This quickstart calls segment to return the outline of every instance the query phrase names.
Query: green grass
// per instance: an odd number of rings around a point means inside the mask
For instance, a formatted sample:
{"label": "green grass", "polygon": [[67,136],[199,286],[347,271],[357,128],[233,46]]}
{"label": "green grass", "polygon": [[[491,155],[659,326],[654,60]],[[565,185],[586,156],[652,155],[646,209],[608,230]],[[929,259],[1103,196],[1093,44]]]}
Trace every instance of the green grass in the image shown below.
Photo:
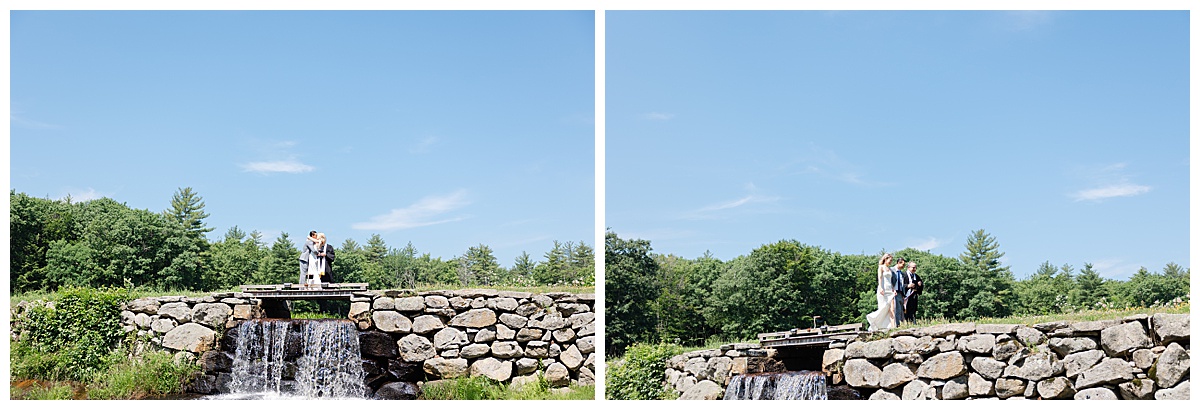
{"label": "green grass", "polygon": [[977,324],[1014,324],[1031,326],[1035,324],[1059,321],[1076,322],[1082,322],[1113,319],[1118,319],[1138,314],[1152,315],[1158,313],[1190,313],[1190,303],[1185,302],[1176,305],[1161,307],[1153,307],[1147,308],[1143,307],[1120,309],[1096,310],[1088,310],[1064,314],[1046,315],[1015,316],[1000,318],[983,318],[972,320],[952,320],[943,318],[923,319],[903,323],[898,329],[914,328],[953,323],[962,323],[973,322]]}
{"label": "green grass", "polygon": [[[418,292],[442,290],[487,289],[528,292],[539,294],[557,292],[562,292],[578,294],[595,293],[595,287],[579,286],[548,286],[526,287],[492,286],[488,287],[478,286],[440,285],[431,284],[418,286],[414,291]],[[135,289],[131,291],[132,299],[148,297],[173,296],[185,296],[198,298],[208,296],[214,293],[242,292],[237,288],[208,291]],[[10,295],[10,306],[23,301],[28,302],[36,300],[58,300],[58,291],[35,291]]]}
{"label": "green grass", "polygon": [[73,398],[74,394],[74,390],[73,386],[67,383],[45,383],[43,384],[33,383],[23,387],[13,386],[10,390],[10,399],[15,400],[69,400]]}
{"label": "green grass", "polygon": [[550,388],[544,380],[516,387],[499,383],[485,377],[466,377],[443,382],[426,383],[423,387],[422,398],[428,400],[592,400],[595,396],[594,386],[572,385],[564,392]]}
{"label": "green grass", "polygon": [[183,392],[183,386],[191,381],[191,376],[199,370],[199,366],[191,363],[175,363],[173,356],[165,352],[151,352],[132,360],[114,352],[113,362],[106,371],[96,375],[88,387],[88,399],[119,400],[153,398]]}
{"label": "green grass", "polygon": [[345,315],[338,315],[329,313],[319,312],[292,312],[291,317],[293,319],[346,319]]}

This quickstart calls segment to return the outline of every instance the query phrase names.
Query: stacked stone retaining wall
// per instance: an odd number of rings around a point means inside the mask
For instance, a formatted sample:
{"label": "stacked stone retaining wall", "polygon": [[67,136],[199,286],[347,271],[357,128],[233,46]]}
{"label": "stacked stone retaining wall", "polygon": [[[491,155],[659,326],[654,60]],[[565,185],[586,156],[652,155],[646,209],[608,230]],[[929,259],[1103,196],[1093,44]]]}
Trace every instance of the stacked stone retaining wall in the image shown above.
{"label": "stacked stone retaining wall", "polygon": [[[823,352],[822,369],[834,389],[853,388],[859,396],[872,399],[939,400],[964,399],[1117,399],[1135,400],[1190,399],[1190,316],[1186,314],[1133,315],[1122,319],[1082,322],[1050,322],[1031,326],[1017,325],[960,323],[898,330],[886,335],[870,332],[849,343],[836,342]],[[755,344],[735,344],[716,349],[690,352],[668,359],[664,383],[685,399],[721,399],[730,377],[739,374],[783,370],[775,349],[764,349]]]}
{"label": "stacked stone retaining wall", "polygon": [[[576,384],[595,384],[595,294],[535,293],[480,289],[418,292],[400,290],[356,292],[351,299],[349,318],[357,324],[366,384],[374,398],[391,398],[393,392],[412,392],[417,384],[468,376],[484,376],[504,383],[524,384],[544,377],[553,388]],[[222,293],[200,298],[177,296],[143,298],[126,303],[120,315],[123,328],[151,345],[198,359],[204,372],[189,390],[204,394],[228,392],[238,325],[244,320],[265,317],[261,301],[240,293]]]}
{"label": "stacked stone retaining wall", "polygon": [[831,349],[825,353],[823,368],[838,383],[845,383],[872,399],[1084,399],[1188,399],[1190,395],[1190,319],[1188,314],[1156,314],[1152,316],[1136,315],[1120,319],[1084,322],[1051,322],[1031,326],[963,323],[899,330],[879,340],[852,342],[844,349]]}

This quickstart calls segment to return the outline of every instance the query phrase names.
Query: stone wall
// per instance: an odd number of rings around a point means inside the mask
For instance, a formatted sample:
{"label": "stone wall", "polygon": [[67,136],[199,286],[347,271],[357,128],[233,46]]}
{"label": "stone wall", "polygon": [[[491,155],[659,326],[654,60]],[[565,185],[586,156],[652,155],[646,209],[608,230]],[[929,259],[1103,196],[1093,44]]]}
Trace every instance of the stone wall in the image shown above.
{"label": "stone wall", "polygon": [[[850,343],[834,342],[822,355],[822,368],[833,390],[839,390],[838,397],[863,397],[873,399],[940,400],[961,399],[1188,399],[1190,395],[1190,317],[1186,314],[1133,315],[1122,319],[1085,322],[1051,322],[1031,326],[960,323],[899,330],[881,338],[882,333],[864,334]],[[668,359],[664,383],[679,394],[681,399],[721,399],[732,375],[785,370],[778,351],[753,344],[734,344],[711,350],[690,352]]]}
{"label": "stone wall", "polygon": [[[565,387],[572,383],[595,384],[595,294],[509,292],[484,289],[418,292],[398,290],[358,292],[351,298],[349,318],[357,324],[366,384],[374,397],[388,398],[395,392],[413,392],[417,384],[467,376],[482,376],[503,382],[518,384],[533,382],[541,375],[554,387]],[[199,360],[204,373],[189,390],[204,394],[227,392],[238,324],[247,319],[264,317],[261,301],[240,293],[224,293],[198,298],[175,296],[136,299],[124,305],[120,320],[126,332],[134,332],[150,344]]]}
{"label": "stone wall", "polygon": [[[358,325],[368,387],[377,391],[401,382],[415,380],[425,382],[467,376],[483,376],[502,382],[521,384],[536,381],[540,373],[553,387],[564,387],[572,383],[595,384],[595,294],[550,293],[546,294],[489,290],[457,290],[413,293],[404,291],[376,291],[357,293],[351,301],[350,316]],[[414,376],[412,369],[417,363],[421,371]]]}
{"label": "stone wall", "polygon": [[1135,315],[1121,319],[1073,323],[1061,322],[1044,323],[1031,326],[963,323],[899,330],[879,340],[851,342],[845,349],[830,349],[825,354],[823,368],[835,383],[845,383],[871,399],[1171,399],[1188,399],[1190,395],[1190,319],[1188,314],[1157,314],[1153,316]]}
{"label": "stone wall", "polygon": [[236,328],[242,321],[263,316],[260,302],[249,294],[237,293],[216,293],[205,297],[167,296],[136,299],[123,305],[121,313],[121,325],[126,333],[135,332],[142,342],[177,352],[177,356],[187,356],[194,359],[200,354],[219,347],[221,338],[228,329]]}
{"label": "stone wall", "polygon": [[768,357],[771,353],[771,349],[764,349],[756,344],[737,343],[724,345],[717,349],[688,352],[668,359],[665,374],[667,386],[680,395],[681,400],[710,400],[722,398],[731,377],[739,374],[784,371],[783,364]]}

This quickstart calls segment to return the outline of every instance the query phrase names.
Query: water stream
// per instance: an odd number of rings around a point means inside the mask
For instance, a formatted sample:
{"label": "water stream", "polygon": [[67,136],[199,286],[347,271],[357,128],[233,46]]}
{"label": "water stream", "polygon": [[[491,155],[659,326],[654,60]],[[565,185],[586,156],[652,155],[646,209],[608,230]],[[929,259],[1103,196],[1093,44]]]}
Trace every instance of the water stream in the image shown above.
{"label": "water stream", "polygon": [[724,400],[827,400],[826,379],[824,373],[813,371],[792,371],[792,372],[758,373],[734,376],[730,381],[725,393]]}
{"label": "water stream", "polygon": [[229,385],[230,393],[211,397],[215,399],[339,399],[364,399],[363,374],[357,328],[353,322],[346,320],[255,320],[243,321],[238,330],[237,344],[232,369],[232,381]]}

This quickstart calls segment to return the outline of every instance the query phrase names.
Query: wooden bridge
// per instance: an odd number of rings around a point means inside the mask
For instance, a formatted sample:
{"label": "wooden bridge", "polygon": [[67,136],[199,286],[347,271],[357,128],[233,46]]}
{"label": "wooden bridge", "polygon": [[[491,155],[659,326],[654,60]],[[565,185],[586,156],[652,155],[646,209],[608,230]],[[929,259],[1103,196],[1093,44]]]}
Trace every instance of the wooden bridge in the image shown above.
{"label": "wooden bridge", "polygon": [[857,338],[862,331],[862,323],[857,323],[848,325],[826,326],[804,329],[794,329],[782,332],[764,333],[758,335],[759,345],[765,348],[788,348],[805,347],[826,348],[835,341],[849,341]]}
{"label": "wooden bridge", "polygon": [[287,284],[259,285],[240,285],[242,292],[251,294],[260,299],[269,300],[349,300],[354,292],[360,292],[368,290],[368,283],[325,283],[310,286],[286,283]]}

